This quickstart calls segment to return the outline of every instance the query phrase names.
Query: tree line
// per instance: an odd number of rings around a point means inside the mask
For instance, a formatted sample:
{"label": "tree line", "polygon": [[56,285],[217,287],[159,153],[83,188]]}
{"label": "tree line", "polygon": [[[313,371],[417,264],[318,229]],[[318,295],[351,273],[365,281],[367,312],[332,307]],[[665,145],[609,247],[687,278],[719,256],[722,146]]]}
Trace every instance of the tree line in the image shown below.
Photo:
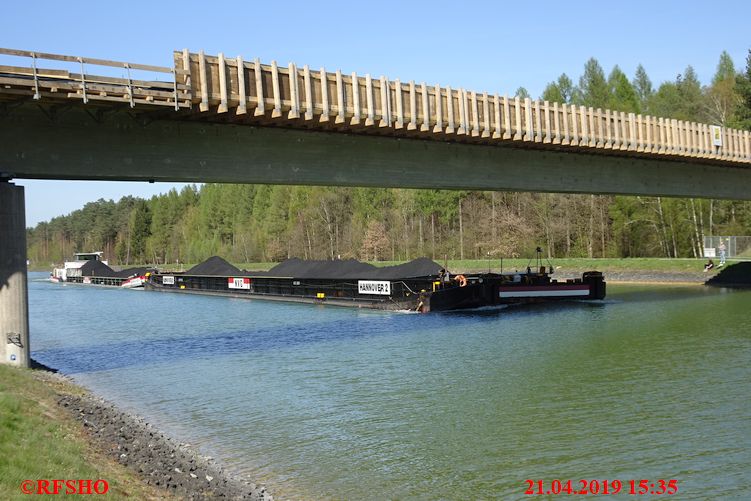
{"label": "tree line", "polygon": [[[541,244],[549,257],[701,257],[704,235],[751,235],[751,204],[747,202],[700,199],[501,192],[259,185],[204,184],[171,191],[146,200],[128,195],[116,202],[102,199],[27,230],[29,260],[41,266],[63,261],[77,251],[102,250],[112,263],[127,265],[138,263],[196,263],[216,254],[238,263],[278,261],[292,256],[311,259],[356,258],[367,260],[406,260],[421,256],[457,259],[528,256]],[[640,64],[631,81],[617,65],[606,75],[596,58],[587,61],[576,85],[565,73],[547,85],[540,99],[714,124],[751,130],[751,49],[743,71],[738,72],[729,54],[722,52],[712,82],[702,85],[691,65],[673,80],[655,87]],[[528,92],[521,87],[516,93],[527,98]]]}

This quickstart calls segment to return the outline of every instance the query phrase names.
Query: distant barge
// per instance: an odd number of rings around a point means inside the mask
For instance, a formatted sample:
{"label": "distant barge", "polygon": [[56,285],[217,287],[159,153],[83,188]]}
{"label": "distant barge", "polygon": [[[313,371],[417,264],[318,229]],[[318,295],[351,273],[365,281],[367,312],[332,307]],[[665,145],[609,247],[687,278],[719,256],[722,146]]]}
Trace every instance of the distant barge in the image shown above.
{"label": "distant barge", "polygon": [[379,268],[355,260],[335,261],[307,261],[292,259],[279,264],[267,272],[255,272],[240,270],[218,257],[214,257],[184,273],[154,273],[146,280],[145,289],[155,291],[202,294],[367,308],[387,310],[408,310],[420,312],[434,312],[499,306],[506,304],[567,300],[604,299],[607,286],[600,271],[585,272],[580,278],[559,281],[552,279],[545,265],[521,272],[505,273],[451,274],[429,259],[422,258],[401,265]]}
{"label": "distant barge", "polygon": [[55,268],[50,275],[50,281],[57,283],[73,283],[91,285],[99,285],[126,288],[142,288],[150,272],[149,268],[132,268],[119,271],[114,270],[108,266],[108,262],[102,259],[104,252],[85,252],[75,253],[73,261],[66,261],[62,268]]}

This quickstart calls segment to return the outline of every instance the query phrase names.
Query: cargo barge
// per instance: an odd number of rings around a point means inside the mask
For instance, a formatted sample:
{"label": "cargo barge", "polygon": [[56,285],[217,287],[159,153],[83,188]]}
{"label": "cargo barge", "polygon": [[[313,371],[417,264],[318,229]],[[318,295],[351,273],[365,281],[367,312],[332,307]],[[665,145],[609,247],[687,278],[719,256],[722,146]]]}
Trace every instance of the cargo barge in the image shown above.
{"label": "cargo barge", "polygon": [[216,256],[184,273],[154,273],[144,282],[147,290],[166,292],[202,294],[281,301],[323,304],[389,310],[407,310],[419,312],[434,312],[499,306],[508,304],[568,300],[591,300],[604,299],[606,292],[606,284],[600,271],[585,272],[580,278],[564,280],[552,279],[549,269],[544,266],[528,267],[525,272],[464,274],[452,274],[430,259],[422,258],[400,265],[380,268],[354,260],[310,261],[290,259],[265,272],[242,271]]}
{"label": "cargo barge", "polygon": [[152,270],[148,268],[132,268],[116,271],[109,267],[107,261],[102,259],[104,252],[87,252],[75,253],[73,261],[66,261],[62,268],[55,268],[50,276],[50,281],[57,283],[70,283],[90,285],[97,285],[127,288],[142,288],[148,276]]}

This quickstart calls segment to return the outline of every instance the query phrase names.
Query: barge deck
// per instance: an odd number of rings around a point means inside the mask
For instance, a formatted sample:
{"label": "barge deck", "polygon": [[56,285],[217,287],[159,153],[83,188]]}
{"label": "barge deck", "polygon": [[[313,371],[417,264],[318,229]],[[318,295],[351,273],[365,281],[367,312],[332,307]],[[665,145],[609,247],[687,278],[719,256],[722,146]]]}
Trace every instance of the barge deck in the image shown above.
{"label": "barge deck", "polygon": [[155,273],[148,278],[144,286],[150,291],[215,295],[239,298],[271,300],[389,310],[408,310],[420,312],[445,311],[498,306],[506,304],[560,300],[604,299],[607,286],[601,273],[595,271],[584,273],[581,278],[560,281],[553,279],[544,266],[511,273],[452,274],[433,261],[423,258],[402,265],[380,268],[354,260],[338,261],[305,261],[297,259],[288,260],[265,272],[253,272],[238,269],[220,258],[214,257],[184,273]]}

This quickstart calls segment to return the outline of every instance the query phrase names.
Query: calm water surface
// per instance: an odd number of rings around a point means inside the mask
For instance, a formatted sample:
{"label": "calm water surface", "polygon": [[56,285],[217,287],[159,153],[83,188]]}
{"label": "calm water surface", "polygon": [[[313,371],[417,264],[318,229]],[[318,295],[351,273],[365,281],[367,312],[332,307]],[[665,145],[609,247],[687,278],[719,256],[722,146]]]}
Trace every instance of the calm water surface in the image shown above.
{"label": "calm water surface", "polygon": [[33,356],[171,433],[225,462],[229,468],[265,482],[277,499],[527,499],[525,479],[678,479],[679,499],[750,499],[751,492],[751,293],[695,287],[609,286],[609,300],[599,304],[574,303],[512,308],[491,312],[419,315],[123,290],[45,283],[42,274],[30,274],[30,306]]}

